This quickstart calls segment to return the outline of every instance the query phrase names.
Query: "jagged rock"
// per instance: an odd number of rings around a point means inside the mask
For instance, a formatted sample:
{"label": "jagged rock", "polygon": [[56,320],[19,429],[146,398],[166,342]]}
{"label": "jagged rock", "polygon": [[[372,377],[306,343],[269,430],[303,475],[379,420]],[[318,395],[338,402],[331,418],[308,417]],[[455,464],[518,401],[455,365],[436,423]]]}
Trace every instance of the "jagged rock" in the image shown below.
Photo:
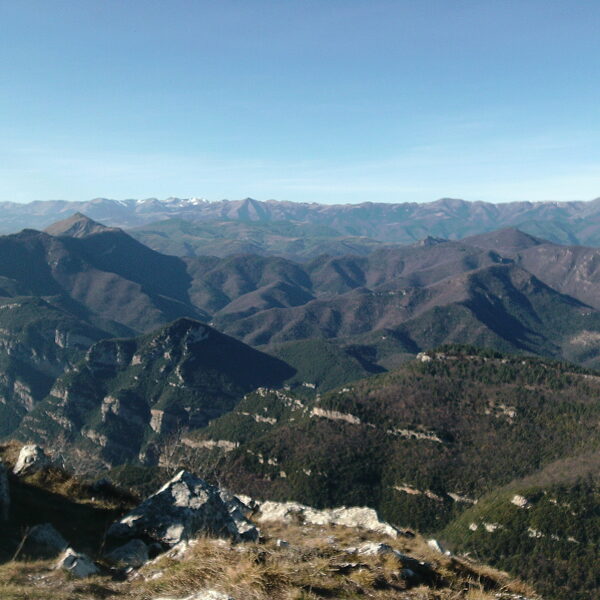
{"label": "jagged rock", "polygon": [[148,546],[141,540],[136,538],[106,554],[105,558],[109,564],[123,568],[133,567],[138,568],[144,565],[149,559]]}
{"label": "jagged rock", "polygon": [[33,526],[29,532],[23,548],[23,553],[30,557],[39,558],[49,558],[58,556],[67,549],[69,545],[66,539],[49,523]]}
{"label": "jagged rock", "polygon": [[253,515],[254,509],[226,490],[220,490],[220,496],[237,528],[240,539],[245,540],[253,541],[257,539],[259,534],[257,528],[247,519]]}
{"label": "jagged rock", "polygon": [[186,597],[182,598],[164,597],[156,598],[153,600],[235,600],[234,598],[224,593],[213,590],[204,590],[206,591],[201,591]]}
{"label": "jagged rock", "polygon": [[303,520],[303,511],[309,507],[295,502],[280,502],[268,501],[263,503],[259,504],[258,511],[257,520],[264,522],[279,522],[288,523],[299,522]]}
{"label": "jagged rock", "polygon": [[43,450],[40,446],[33,444],[29,444],[22,447],[18,459],[12,473],[19,475],[26,475],[40,470],[50,464],[50,459],[45,454]]}
{"label": "jagged rock", "polygon": [[226,490],[220,490],[220,497],[227,507],[231,515],[235,513],[240,514],[245,518],[250,518],[257,508],[256,503],[247,496],[237,496]]}
{"label": "jagged rock", "polygon": [[114,538],[140,538],[159,542],[169,547],[173,546],[200,533],[236,539],[257,539],[259,534],[257,528],[248,523],[242,516],[232,517],[226,504],[221,498],[219,489],[188,472],[181,471],[157,492],[109,528],[108,535]]}
{"label": "jagged rock", "polygon": [[310,507],[293,502],[273,502],[269,501],[260,504],[257,519],[264,522],[277,521],[288,523],[296,521],[314,525],[338,525],[362,529],[395,537],[401,532],[396,528],[380,520],[375,510],[365,507],[342,507],[331,509],[317,510]]}
{"label": "jagged rock", "polygon": [[8,517],[10,505],[10,497],[9,486],[6,467],[0,462],[0,520],[6,520]]}
{"label": "jagged rock", "polygon": [[57,569],[62,569],[70,573],[77,578],[84,578],[96,574],[100,571],[93,562],[87,555],[77,552],[71,548],[67,548],[60,558],[56,566]]}
{"label": "jagged rock", "polygon": [[252,511],[252,515],[259,509],[260,503],[249,496],[244,494],[237,494],[235,497]]}

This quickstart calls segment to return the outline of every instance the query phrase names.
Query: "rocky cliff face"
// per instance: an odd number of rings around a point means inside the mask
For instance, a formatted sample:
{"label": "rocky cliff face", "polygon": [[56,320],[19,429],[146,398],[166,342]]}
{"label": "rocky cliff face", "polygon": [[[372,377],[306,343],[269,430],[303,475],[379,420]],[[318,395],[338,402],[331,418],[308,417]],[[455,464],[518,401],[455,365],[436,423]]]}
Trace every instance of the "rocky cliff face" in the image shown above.
{"label": "rocky cliff face", "polygon": [[19,297],[0,299],[0,435],[10,434],[18,425],[23,416],[32,410],[48,393],[55,379],[74,366],[93,343],[111,334],[76,317],[61,308],[59,300],[50,299]]}
{"label": "rocky cliff face", "polygon": [[138,459],[153,462],[160,453],[160,447],[172,432],[200,427],[231,409],[244,393],[266,382],[279,384],[293,372],[285,363],[254,350],[196,321],[182,319],[147,336],[121,340],[103,340],[92,346],[81,363],[54,384],[47,399],[25,417],[16,435],[22,439],[50,443],[59,438],[78,447],[84,453],[98,459],[99,463],[116,464]]}

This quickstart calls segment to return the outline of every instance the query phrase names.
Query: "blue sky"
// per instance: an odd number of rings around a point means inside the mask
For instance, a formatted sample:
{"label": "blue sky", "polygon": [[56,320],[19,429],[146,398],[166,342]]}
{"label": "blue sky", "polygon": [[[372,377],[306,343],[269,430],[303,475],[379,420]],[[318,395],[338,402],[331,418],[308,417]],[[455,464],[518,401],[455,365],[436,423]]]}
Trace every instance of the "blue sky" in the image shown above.
{"label": "blue sky", "polygon": [[600,195],[600,2],[549,0],[363,0],[0,0],[0,200],[124,198],[201,196],[210,199],[253,197],[334,203],[370,201],[428,201],[447,196],[490,201],[591,199]]}

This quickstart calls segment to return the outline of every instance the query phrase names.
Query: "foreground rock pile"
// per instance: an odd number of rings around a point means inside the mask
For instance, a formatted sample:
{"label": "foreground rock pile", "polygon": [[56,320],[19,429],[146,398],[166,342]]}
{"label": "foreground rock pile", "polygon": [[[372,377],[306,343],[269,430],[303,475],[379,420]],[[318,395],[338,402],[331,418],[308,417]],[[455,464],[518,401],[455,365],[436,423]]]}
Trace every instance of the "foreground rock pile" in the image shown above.
{"label": "foreground rock pile", "polygon": [[[534,599],[532,594],[526,595],[504,575],[490,571],[480,572],[471,562],[434,552],[420,536],[382,522],[374,510],[364,507],[343,507],[319,510],[293,502],[261,502],[223,490],[186,471],[181,471],[152,495],[112,523],[97,542],[98,552],[85,553],[49,522],[30,527],[18,550],[23,559],[37,558],[35,563],[13,561],[0,566],[0,599],[20,600],[40,591],[45,600],[222,600],[273,600],[368,597],[377,600],[432,598],[439,600],[517,600]],[[27,446],[18,457],[27,481],[36,482],[44,468],[52,470],[44,453]],[[9,478],[18,486],[18,480],[0,465],[0,508],[10,506]],[[88,486],[93,494],[110,489],[109,481]],[[74,506],[65,498],[65,506]]]}
{"label": "foreground rock pile", "polygon": [[181,471],[158,491],[117,523],[113,524],[108,531],[109,537],[119,539],[141,538],[171,547],[200,533],[231,538],[235,540],[257,540],[259,534],[258,529],[250,524],[242,514],[230,509],[217,488],[186,471]]}

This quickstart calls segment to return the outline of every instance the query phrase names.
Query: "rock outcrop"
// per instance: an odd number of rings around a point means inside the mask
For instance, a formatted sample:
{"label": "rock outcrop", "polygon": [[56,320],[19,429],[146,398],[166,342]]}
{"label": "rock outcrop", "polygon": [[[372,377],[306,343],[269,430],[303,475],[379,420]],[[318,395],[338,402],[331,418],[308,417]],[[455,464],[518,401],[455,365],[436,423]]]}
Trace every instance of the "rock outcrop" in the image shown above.
{"label": "rock outcrop", "polygon": [[33,473],[42,469],[50,464],[50,460],[46,455],[40,446],[33,444],[28,444],[22,447],[17,461],[13,470],[13,473],[17,475],[27,475]]}
{"label": "rock outcrop", "polygon": [[318,510],[295,502],[276,502],[269,501],[259,504],[257,518],[259,522],[279,521],[284,523],[299,522],[314,525],[338,525],[366,530],[376,533],[388,535],[394,538],[405,533],[391,525],[380,520],[375,510],[365,507],[342,507],[331,509]]}
{"label": "rock outcrop", "polygon": [[258,529],[248,522],[237,507],[231,511],[236,514],[231,514],[230,509],[221,497],[219,489],[187,471],[181,471],[157,492],[109,528],[108,534],[111,539],[127,539],[138,538],[171,547],[194,536],[201,534],[231,538],[235,540],[256,540],[259,534]]}
{"label": "rock outcrop", "polygon": [[252,505],[252,501],[250,501],[250,505],[245,503],[238,497],[226,490],[220,490],[220,496],[236,526],[241,539],[248,540],[254,540],[258,538],[258,531],[251,521],[247,520],[253,515],[255,509]]}
{"label": "rock outcrop", "polygon": [[99,573],[98,569],[94,563],[87,555],[77,552],[71,548],[67,548],[60,558],[56,566],[57,569],[61,569],[66,571],[76,578],[85,578]]}

